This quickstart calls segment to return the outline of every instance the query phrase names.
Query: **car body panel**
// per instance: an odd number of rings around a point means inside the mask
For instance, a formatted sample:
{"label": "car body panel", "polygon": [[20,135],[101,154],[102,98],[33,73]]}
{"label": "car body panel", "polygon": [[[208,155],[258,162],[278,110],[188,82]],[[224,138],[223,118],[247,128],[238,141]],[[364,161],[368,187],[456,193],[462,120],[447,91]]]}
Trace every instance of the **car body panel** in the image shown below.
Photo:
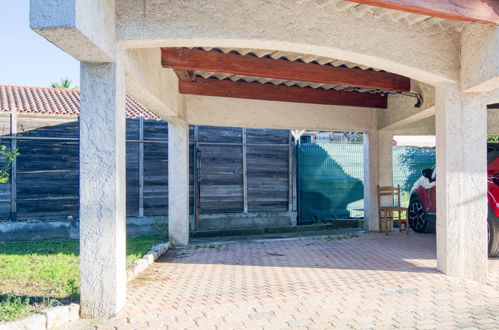
{"label": "car body panel", "polygon": [[[422,202],[426,213],[436,213],[436,182],[434,174],[431,179],[425,178],[427,177],[422,176],[417,180],[413,186],[412,191],[412,195],[416,191]],[[435,167],[433,167],[433,173],[435,173]]]}
{"label": "car body panel", "polygon": [[[488,152],[487,157],[488,158],[487,173],[487,182],[488,188],[487,197],[489,205],[497,217],[499,217],[499,185],[493,181],[493,175],[499,176],[499,143],[487,143]],[[430,216],[434,216],[436,213],[436,180],[435,173],[436,175],[435,167],[433,167],[433,173],[431,179],[421,176],[414,184],[411,192],[411,196],[417,194],[420,198],[423,204],[426,213]]]}
{"label": "car body panel", "polygon": [[[488,203],[497,217],[499,217],[499,185],[493,182],[492,178],[494,175],[499,176],[499,157],[494,160],[488,165],[487,177],[488,191]],[[498,154],[499,152],[499,146],[498,148]]]}

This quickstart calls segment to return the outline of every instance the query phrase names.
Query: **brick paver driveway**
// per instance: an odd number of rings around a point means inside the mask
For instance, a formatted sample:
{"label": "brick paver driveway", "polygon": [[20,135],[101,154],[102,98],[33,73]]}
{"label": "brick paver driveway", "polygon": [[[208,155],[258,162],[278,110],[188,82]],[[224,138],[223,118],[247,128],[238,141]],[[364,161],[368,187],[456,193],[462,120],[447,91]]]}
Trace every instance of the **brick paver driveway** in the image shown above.
{"label": "brick paver driveway", "polygon": [[435,271],[435,237],[431,235],[406,235],[395,233],[388,236],[372,233],[346,239],[311,239],[237,243],[171,250],[129,286],[127,308],[115,319],[97,327],[108,329],[180,329],[184,328],[221,329],[254,328],[277,329],[292,327],[312,329],[343,328],[376,328],[383,329],[398,328],[419,329],[468,328],[499,329],[499,259],[490,260],[490,284],[484,284],[448,277]]}

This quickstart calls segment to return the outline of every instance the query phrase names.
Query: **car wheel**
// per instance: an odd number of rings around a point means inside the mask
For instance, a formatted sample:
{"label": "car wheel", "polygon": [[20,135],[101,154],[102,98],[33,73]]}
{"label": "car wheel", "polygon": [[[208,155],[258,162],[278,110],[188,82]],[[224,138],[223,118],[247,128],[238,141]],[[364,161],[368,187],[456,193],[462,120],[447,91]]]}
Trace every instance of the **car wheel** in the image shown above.
{"label": "car wheel", "polygon": [[420,233],[427,233],[433,231],[432,224],[428,219],[421,200],[418,196],[412,197],[408,208],[409,224],[413,231]]}
{"label": "car wheel", "polygon": [[499,217],[496,216],[489,206],[489,214],[487,223],[488,233],[488,252],[490,257],[494,257],[499,256]]}

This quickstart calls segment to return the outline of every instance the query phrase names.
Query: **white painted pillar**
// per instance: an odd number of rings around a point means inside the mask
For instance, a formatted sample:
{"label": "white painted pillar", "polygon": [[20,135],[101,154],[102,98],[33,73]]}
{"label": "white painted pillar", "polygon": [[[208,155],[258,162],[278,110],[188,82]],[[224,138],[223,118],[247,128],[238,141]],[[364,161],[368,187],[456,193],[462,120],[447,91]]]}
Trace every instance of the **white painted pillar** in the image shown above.
{"label": "white painted pillar", "polygon": [[189,241],[189,127],[187,123],[181,120],[173,120],[168,122],[168,218],[169,239],[172,244],[177,245],[187,245]]}
{"label": "white painted pillar", "polygon": [[378,173],[378,131],[366,131],[364,134],[364,206],[364,226],[367,231],[378,231],[378,206],[377,195]]}
{"label": "white painted pillar", "polygon": [[379,157],[378,166],[378,181],[380,186],[393,186],[393,132],[391,131],[380,130],[378,133],[378,159]]}
{"label": "white painted pillar", "polygon": [[124,307],[126,298],[126,276],[125,263],[126,251],[125,202],[125,100],[124,73],[121,63],[94,64],[81,63],[81,105],[80,128],[80,265],[81,317],[88,318],[109,317],[115,315]]}
{"label": "white painted pillar", "polygon": [[487,114],[485,103],[480,96],[469,94],[463,95],[457,84],[449,83],[443,83],[436,86],[437,191],[437,266],[440,271],[450,275],[485,282],[487,278],[487,243],[486,220],[487,215],[486,158]]}
{"label": "white painted pillar", "polygon": [[[393,186],[393,144],[392,146],[393,135],[392,131],[379,130],[378,133],[378,185],[381,187]],[[381,205],[384,206],[389,205],[393,205],[393,198],[390,196],[384,196],[381,200]],[[378,220],[378,231],[379,229],[379,218]],[[376,199],[377,197],[377,190],[376,192]]]}

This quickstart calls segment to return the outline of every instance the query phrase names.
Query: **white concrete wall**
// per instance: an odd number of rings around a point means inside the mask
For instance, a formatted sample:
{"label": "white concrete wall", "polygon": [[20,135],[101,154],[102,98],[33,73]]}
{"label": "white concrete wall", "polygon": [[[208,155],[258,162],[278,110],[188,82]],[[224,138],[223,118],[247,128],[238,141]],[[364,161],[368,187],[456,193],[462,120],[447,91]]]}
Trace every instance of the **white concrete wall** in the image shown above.
{"label": "white concrete wall", "polygon": [[[404,125],[403,127],[393,130],[394,135],[435,135],[435,115],[433,115],[418,121],[412,122],[412,118],[410,124]],[[487,135],[499,135],[499,109],[487,109]],[[433,106],[431,110],[436,110]]]}
{"label": "white concrete wall", "polygon": [[[378,186],[382,187],[393,186],[393,161],[392,146],[393,132],[389,131],[381,131],[373,130],[364,132],[364,211],[365,229],[371,231],[379,231],[379,205],[377,196]],[[393,202],[389,197],[381,200],[382,205],[392,205]]]}
{"label": "white concrete wall", "polygon": [[161,65],[161,52],[158,47],[153,49],[131,49],[125,52],[125,62],[127,93],[133,97],[149,110],[154,112],[164,119],[180,116],[181,105],[181,96],[178,91],[178,79],[172,69],[164,69]]}
{"label": "white concrete wall", "polygon": [[416,122],[434,115],[435,111],[434,107],[435,101],[435,94],[434,87],[417,81],[411,80],[411,92],[419,94],[423,97],[423,104],[418,108],[415,107],[417,99],[406,95],[390,94],[388,97],[388,108],[379,110],[378,113],[378,128],[391,130],[403,128]]}
{"label": "white concrete wall", "polygon": [[358,17],[354,11],[340,11],[332,2],[296,1],[282,0],[268,1],[260,0],[236,2],[229,0],[210,1],[198,0],[178,2],[164,1],[147,2],[132,0],[122,0],[117,3],[117,39],[120,45],[126,48],[136,48],[170,46],[193,46],[234,47],[256,49],[271,49],[317,55],[361,64],[404,75],[428,83],[458,79],[460,38],[458,31],[424,28],[410,25],[403,21],[397,22],[368,15]]}
{"label": "white concrete wall", "polygon": [[462,95],[458,84],[440,84],[436,88],[437,186],[437,268],[446,274],[485,282],[487,278],[487,242],[486,219],[487,215],[486,186],[486,149],[487,119],[484,99],[476,95]]}
{"label": "white concrete wall", "polygon": [[376,113],[379,109],[324,105],[243,99],[206,96],[184,95],[184,112],[186,121],[193,125],[207,125],[262,128],[289,129],[332,130],[355,130],[359,131],[376,129]]}
{"label": "white concrete wall", "polygon": [[499,109],[489,109],[488,112],[487,126],[487,130],[489,135],[499,135]]}
{"label": "white concrete wall", "polygon": [[189,125],[184,121],[179,121],[172,120],[168,122],[168,203],[169,221],[168,225],[169,237],[169,241],[174,245],[187,245],[189,241]]}
{"label": "white concrete wall", "polygon": [[391,132],[395,135],[435,135],[435,116],[433,116],[417,121],[407,125],[402,128],[396,129]]}
{"label": "white concrete wall", "polygon": [[379,135],[377,130],[364,131],[364,212],[364,226],[367,231],[378,231],[379,225],[377,191],[377,186],[379,183]]}
{"label": "white concrete wall", "polygon": [[393,133],[390,131],[378,131],[378,158],[379,156],[378,166],[379,172],[378,177],[378,181],[380,186],[393,186],[393,157],[392,153],[393,145]]}
{"label": "white concrete wall", "polygon": [[81,105],[80,128],[80,288],[81,316],[85,318],[108,317],[117,314],[125,305],[125,289],[126,283],[125,262],[126,244],[125,201],[126,197],[125,186],[126,181],[125,170],[125,99],[124,70],[122,63],[95,64],[81,63]]}
{"label": "white concrete wall", "polygon": [[30,0],[30,25],[32,29],[72,56],[81,61],[91,63],[108,62],[112,61],[115,55],[115,0],[67,0],[61,1],[39,0]]}
{"label": "white concrete wall", "polygon": [[461,80],[463,83],[462,89],[468,92],[487,92],[499,87],[499,28],[496,26],[470,25],[465,27],[461,37]]}

